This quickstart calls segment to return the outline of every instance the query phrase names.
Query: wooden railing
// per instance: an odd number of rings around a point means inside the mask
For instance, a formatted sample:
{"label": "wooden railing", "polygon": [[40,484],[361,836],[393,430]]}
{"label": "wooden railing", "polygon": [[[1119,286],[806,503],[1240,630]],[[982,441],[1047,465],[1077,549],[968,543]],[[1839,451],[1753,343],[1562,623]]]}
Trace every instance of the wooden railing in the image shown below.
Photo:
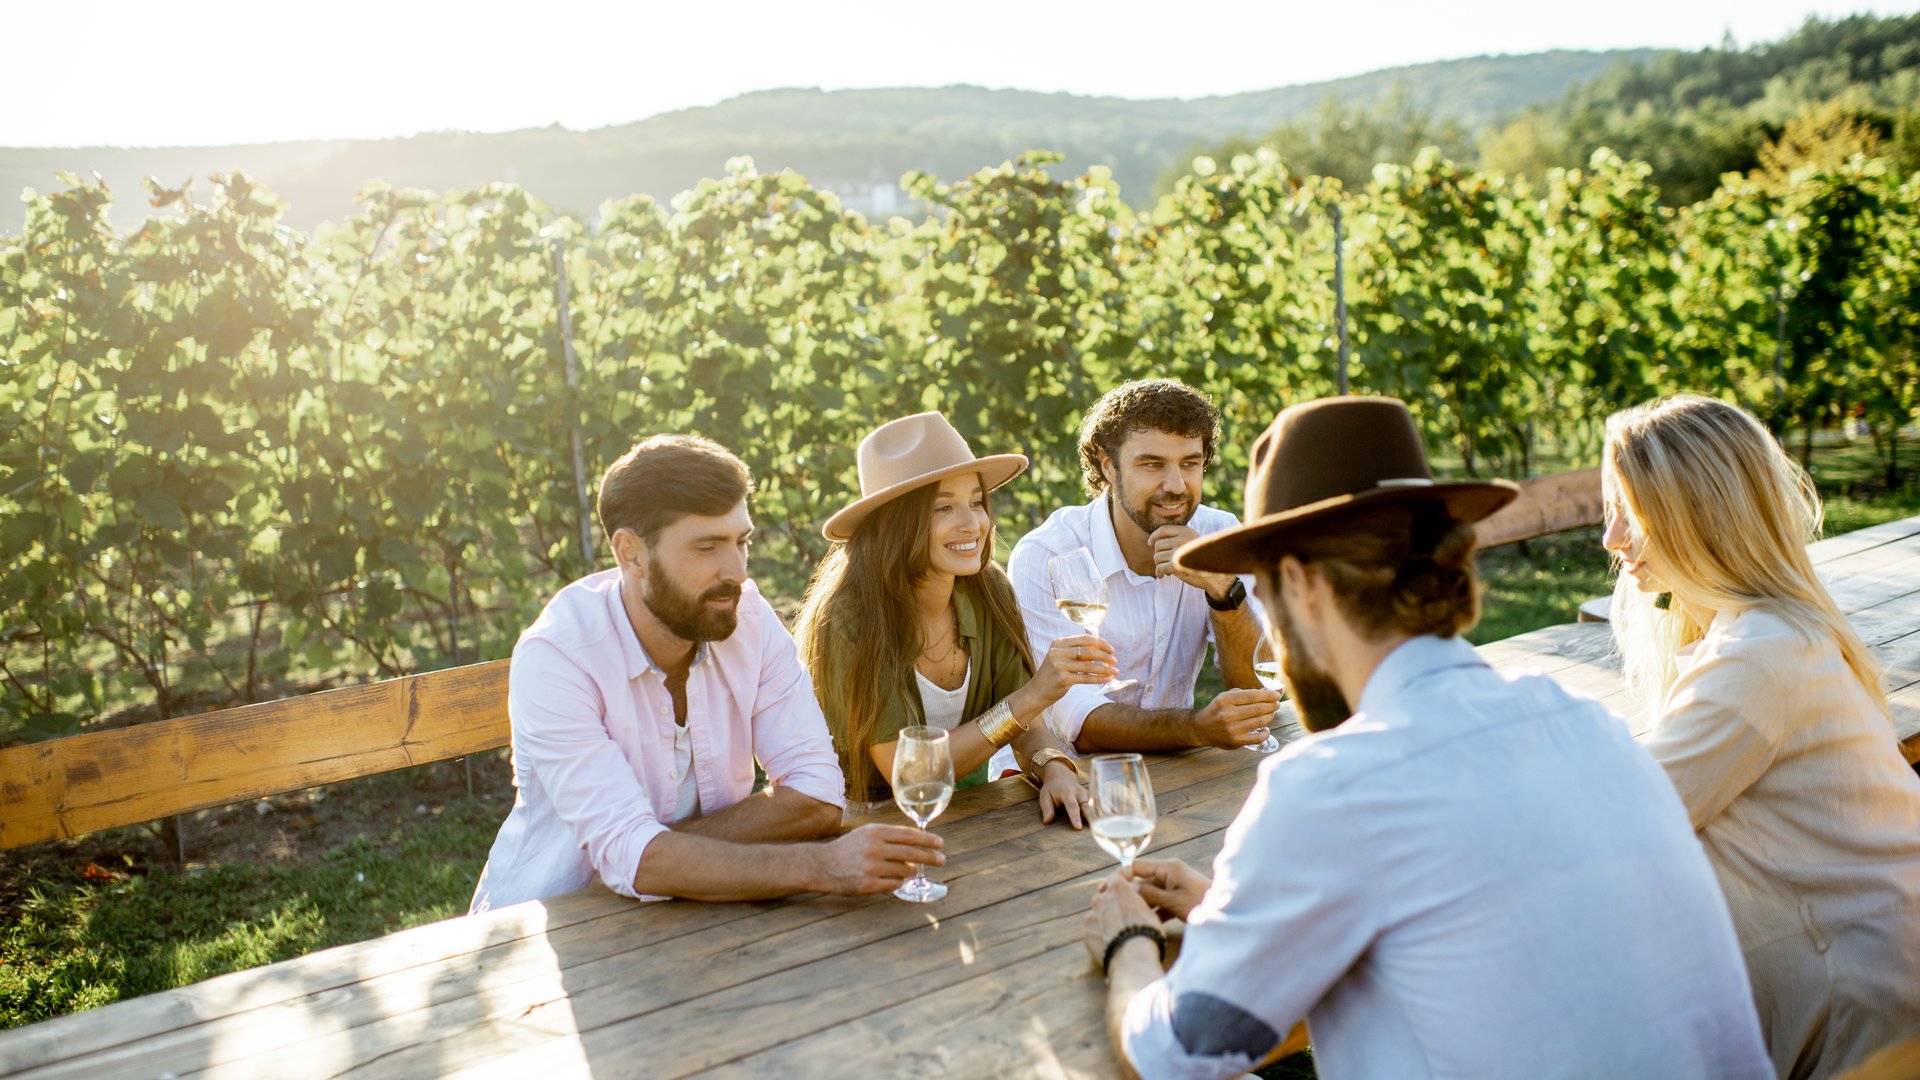
{"label": "wooden railing", "polygon": [[0,850],[141,822],[494,749],[508,744],[507,661],[501,660],[130,727],[44,741],[0,750]]}

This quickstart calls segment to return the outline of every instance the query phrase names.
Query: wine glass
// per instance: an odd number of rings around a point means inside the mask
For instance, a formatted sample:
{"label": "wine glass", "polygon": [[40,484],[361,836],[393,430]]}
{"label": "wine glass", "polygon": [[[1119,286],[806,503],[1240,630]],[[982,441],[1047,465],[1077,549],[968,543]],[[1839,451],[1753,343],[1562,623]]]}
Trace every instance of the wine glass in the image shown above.
{"label": "wine glass", "polygon": [[[1255,660],[1253,667],[1258,680],[1264,688],[1281,693],[1284,698],[1286,687],[1280,661],[1276,659]],[[1272,729],[1270,720],[1266,737],[1261,743],[1243,747],[1245,749],[1263,754],[1269,754],[1280,750],[1280,744]],[[1277,708],[1274,716],[1278,716]]]}
{"label": "wine glass", "polygon": [[[892,788],[897,805],[922,830],[948,806],[955,785],[948,733],[944,730],[926,726],[909,726],[900,731],[892,764]],[[915,902],[933,902],[947,895],[948,885],[926,878],[924,866],[916,865],[916,874],[892,893],[900,899]]]}
{"label": "wine glass", "polygon": [[[1097,637],[1108,608],[1108,597],[1105,583],[1089,550],[1084,547],[1048,559],[1048,572],[1057,607],[1069,619]],[[1105,694],[1128,689],[1136,685],[1137,679],[1115,679],[1095,688]]]}
{"label": "wine glass", "polygon": [[1151,782],[1144,759],[1137,753],[1095,755],[1092,759],[1092,833],[1099,845],[1119,861],[1124,871],[1129,873],[1133,860],[1148,847],[1157,816]]}

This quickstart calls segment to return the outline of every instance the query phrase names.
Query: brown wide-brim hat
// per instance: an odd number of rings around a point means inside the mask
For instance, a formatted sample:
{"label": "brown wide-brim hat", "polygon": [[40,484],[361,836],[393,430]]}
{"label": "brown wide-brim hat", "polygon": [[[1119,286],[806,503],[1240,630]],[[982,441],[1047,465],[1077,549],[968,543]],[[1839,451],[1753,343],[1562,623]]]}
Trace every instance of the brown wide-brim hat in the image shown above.
{"label": "brown wide-brim hat", "polygon": [[1282,411],[1254,444],[1246,488],[1244,524],[1194,540],[1176,551],[1175,565],[1197,571],[1243,573],[1271,565],[1277,551],[1283,551],[1286,532],[1345,510],[1389,502],[1435,501],[1443,504],[1454,519],[1474,524],[1506,505],[1519,495],[1519,486],[1505,480],[1436,482],[1432,477],[1418,429],[1405,403],[1393,398],[1339,396],[1292,406]]}
{"label": "brown wide-brim hat", "polygon": [[870,433],[859,445],[857,459],[862,497],[831,516],[821,530],[828,540],[844,542],[850,538],[867,516],[881,505],[922,486],[964,473],[979,472],[983,489],[989,492],[1018,476],[1028,467],[1028,459],[1019,453],[975,457],[962,435],[938,412],[925,412],[888,422]]}

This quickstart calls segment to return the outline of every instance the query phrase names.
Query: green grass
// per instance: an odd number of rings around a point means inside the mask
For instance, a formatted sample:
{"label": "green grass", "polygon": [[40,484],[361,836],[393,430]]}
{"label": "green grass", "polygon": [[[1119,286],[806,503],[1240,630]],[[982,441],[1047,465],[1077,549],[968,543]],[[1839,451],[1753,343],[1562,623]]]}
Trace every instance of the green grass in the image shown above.
{"label": "green grass", "polygon": [[[299,852],[277,861],[239,861],[185,872],[126,853],[117,858],[95,851],[66,862],[45,858],[0,923],[0,1028],[19,1025],[379,936],[464,913],[489,845],[506,810],[505,800],[461,796],[422,813],[382,813],[383,822],[320,853]],[[359,783],[406,786],[392,775]],[[403,790],[401,799],[379,801],[407,808],[413,800]]]}

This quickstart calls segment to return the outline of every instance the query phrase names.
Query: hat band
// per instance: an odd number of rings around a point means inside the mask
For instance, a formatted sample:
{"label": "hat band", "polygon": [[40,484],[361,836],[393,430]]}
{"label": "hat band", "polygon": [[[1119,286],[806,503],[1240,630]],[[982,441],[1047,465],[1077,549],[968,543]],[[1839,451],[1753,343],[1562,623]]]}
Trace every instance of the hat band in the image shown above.
{"label": "hat band", "polygon": [[1428,478],[1390,478],[1376,481],[1375,487],[1380,488],[1431,487],[1436,482]]}

